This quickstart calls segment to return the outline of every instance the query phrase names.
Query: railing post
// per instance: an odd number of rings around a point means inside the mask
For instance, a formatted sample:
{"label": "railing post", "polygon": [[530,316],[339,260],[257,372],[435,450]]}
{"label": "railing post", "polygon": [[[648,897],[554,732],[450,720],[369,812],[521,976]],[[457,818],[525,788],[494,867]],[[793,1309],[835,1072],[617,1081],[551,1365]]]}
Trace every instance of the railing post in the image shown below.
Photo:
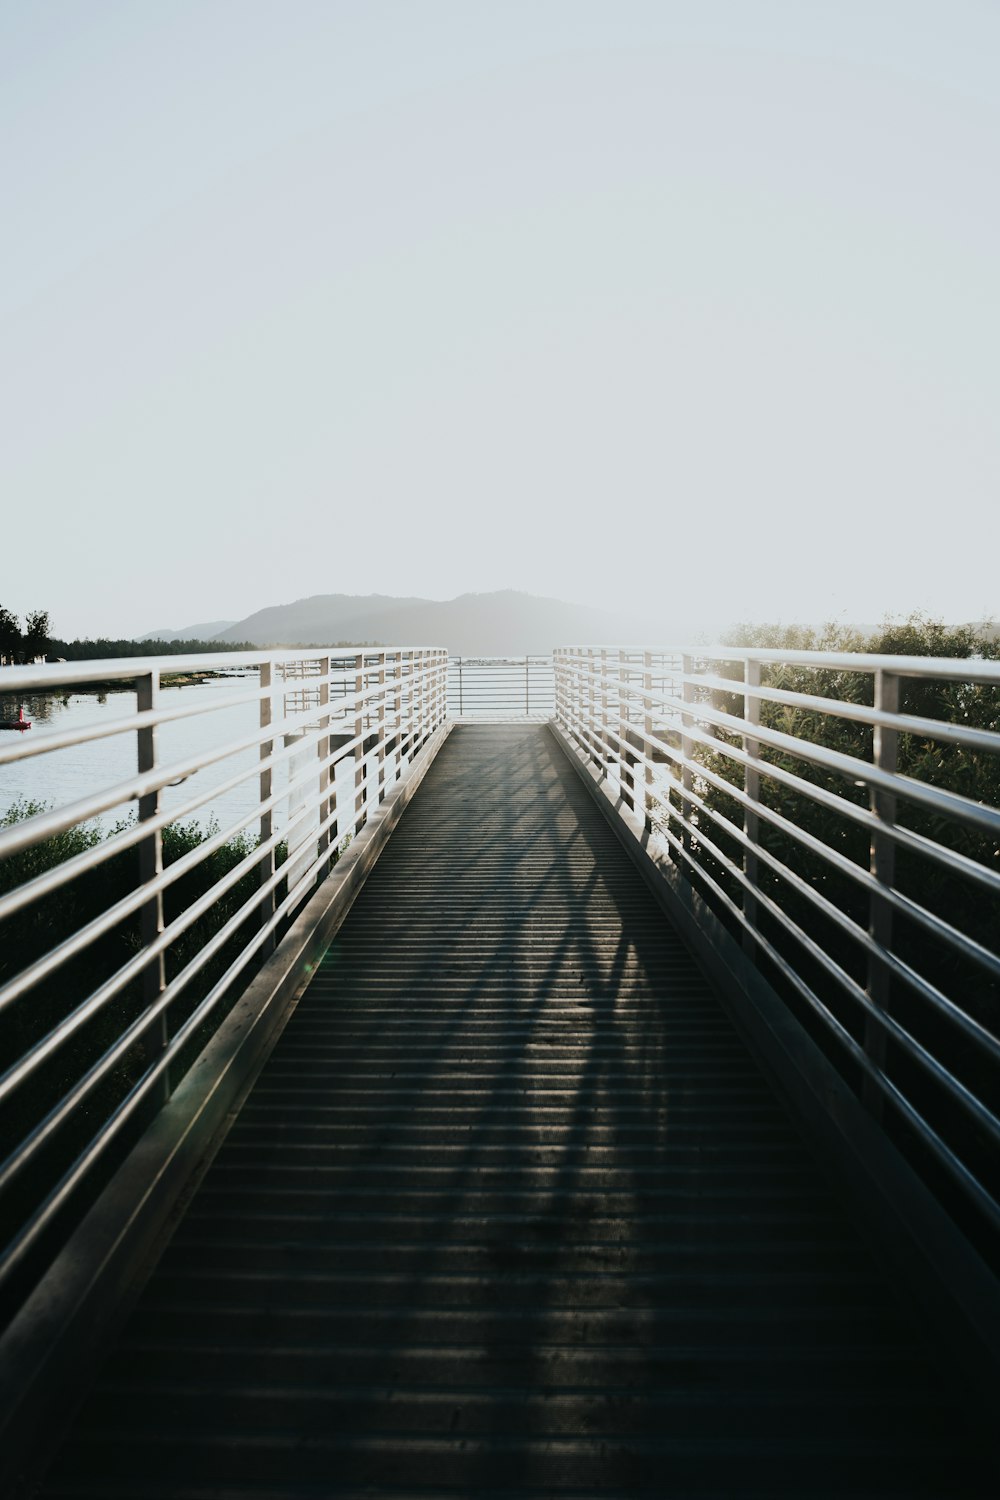
{"label": "railing post", "polygon": [[600,760],[596,753],[595,720],[594,706],[596,702],[595,689],[592,675],[594,663],[593,651],[587,648],[580,648],[577,654],[577,663],[575,667],[574,686],[577,711],[575,720],[579,726],[577,736],[582,746],[595,761]]}
{"label": "railing post", "polygon": [[653,824],[652,820],[653,782],[652,709],[651,699],[652,689],[652,653],[646,649],[643,654],[643,727],[645,755],[643,814],[645,831],[650,834]]}
{"label": "railing post", "polygon": [[378,657],[378,726],[377,731],[378,737],[377,760],[378,771],[377,782],[377,799],[380,804],[385,796],[385,754],[386,732],[386,654],[383,650]]}
{"label": "railing post", "polygon": [[583,659],[585,655],[584,648],[578,648],[575,654],[575,661],[567,662],[565,678],[568,720],[566,725],[583,750],[589,750],[588,738],[585,720],[585,696],[586,692]]}
{"label": "railing post", "polygon": [[433,731],[436,707],[437,687],[434,655],[431,650],[426,650],[424,654],[424,672],[427,685],[427,705],[425,715],[425,741]]}
{"label": "railing post", "polygon": [[608,696],[607,651],[602,646],[600,653],[600,742],[604,776],[608,776],[608,766],[610,762],[610,747],[608,741]]}
{"label": "railing post", "polygon": [[394,692],[393,697],[395,780],[402,776],[402,760],[403,674],[404,652],[396,651],[394,658]]}
{"label": "railing post", "polygon": [[[744,812],[744,832],[753,847],[744,849],[743,867],[747,881],[753,892],[758,889],[759,865],[756,849],[759,839],[759,814],[747,807]],[[758,919],[758,907],[755,895],[745,889],[743,897],[743,912],[747,925],[743,928],[742,945],[745,953],[753,960],[756,954],[757,945],[753,934],[748,928],[756,927]],[[757,804],[760,799],[760,774],[756,767],[747,765],[744,769],[744,790],[747,797]],[[756,726],[760,724],[760,698],[745,690],[744,695],[744,719],[749,725]],[[760,661],[747,659],[744,664],[744,690],[760,687],[761,677]],[[743,734],[742,741],[744,753],[755,761],[759,758],[760,743],[753,735]]]}
{"label": "railing post", "polygon": [[625,805],[632,811],[635,807],[634,771],[635,759],[631,743],[631,716],[632,712],[631,689],[627,684],[628,661],[625,650],[619,647],[618,654],[618,719],[619,777],[622,799]]}
{"label": "railing post", "polygon": [[408,652],[408,721],[407,752],[408,756],[411,760],[415,751],[416,733],[416,652],[411,648]]}
{"label": "railing post", "polygon": [[[693,715],[685,709],[682,713],[682,732],[681,736],[682,770],[681,782],[683,793],[693,793],[693,770],[692,765],[694,741],[688,732],[693,723]],[[685,705],[695,703],[695,686],[689,679],[693,673],[694,661],[690,655],[682,655],[682,700]],[[690,853],[692,845],[691,823],[692,815],[692,803],[687,795],[681,797],[682,847]]]}
{"label": "railing post", "polygon": [[355,707],[354,738],[355,784],[354,835],[360,833],[364,823],[364,782],[365,778],[364,765],[364,704],[363,700],[365,668],[365,658],[363,652],[355,655]]}
{"label": "railing post", "polygon": [[[319,658],[320,680],[319,692],[320,726],[320,736],[318,742],[318,754],[321,765],[319,781],[319,818],[321,829],[318,842],[317,854],[321,859],[329,849],[331,838],[329,827],[324,830],[322,826],[327,820],[332,811],[332,799],[330,795],[331,778],[329,762],[330,752],[330,690],[331,658],[327,656]],[[329,862],[326,858],[319,867],[318,880],[323,880],[329,872]]]}
{"label": "railing post", "polygon": [[[259,838],[261,845],[271,838],[273,831],[273,810],[262,805],[271,797],[273,786],[273,770],[269,763],[259,773],[259,793],[261,806]],[[268,729],[273,721],[273,663],[267,660],[260,665],[260,686],[264,693],[260,700],[260,726],[262,730]],[[276,892],[273,886],[261,901],[259,918],[261,926],[265,926],[273,917],[276,907]],[[275,851],[272,847],[262,859],[259,866],[259,883],[263,886],[271,879],[276,869]],[[273,755],[274,738],[268,738],[261,741],[259,757],[263,763]],[[266,940],[261,951],[265,956],[273,951],[276,942],[273,931]]]}
{"label": "railing post", "polygon": [[414,652],[413,667],[413,680],[411,702],[413,727],[412,744],[414,753],[418,752],[422,744],[423,736],[424,696],[423,663],[423,651],[419,649]]}
{"label": "railing post", "polygon": [[[893,933],[893,908],[885,894],[893,887],[895,879],[895,842],[888,830],[896,821],[896,796],[875,788],[872,793],[871,806],[878,825],[873,830],[870,847],[870,872],[878,883],[870,892],[869,913],[869,937],[885,950],[891,949]],[[891,981],[890,971],[879,954],[868,950],[867,994],[879,1011],[888,1011]],[[878,769],[895,774],[898,762],[898,730],[894,727],[875,726],[873,737],[873,762]],[[874,706],[876,711],[891,714],[899,713],[899,677],[879,668],[875,673]],[[884,1067],[886,1044],[885,1030],[874,1017],[866,1017],[864,1043],[867,1056],[880,1069]],[[883,1091],[867,1076],[863,1086],[863,1099],[871,1113],[881,1119],[884,1099]]]}
{"label": "railing post", "polygon": [[[163,871],[161,830],[157,828],[138,844],[139,878],[143,885],[157,880]],[[140,928],[142,945],[148,948],[164,931],[163,892],[158,890],[141,908]],[[143,970],[143,1001],[147,1010],[155,1004],[166,988],[165,957],[162,951]],[[155,771],[157,762],[156,725],[151,725],[137,731],[137,767],[140,774]],[[159,705],[159,672],[155,669],[137,680],[137,708],[139,712],[152,711]],[[143,1037],[149,1064],[166,1050],[168,1043],[167,1018],[163,1013]],[[138,818],[140,823],[156,818],[160,810],[160,793],[158,789],[138,799]],[[162,1076],[157,1089],[157,1098],[162,1105],[170,1098],[169,1069]]]}

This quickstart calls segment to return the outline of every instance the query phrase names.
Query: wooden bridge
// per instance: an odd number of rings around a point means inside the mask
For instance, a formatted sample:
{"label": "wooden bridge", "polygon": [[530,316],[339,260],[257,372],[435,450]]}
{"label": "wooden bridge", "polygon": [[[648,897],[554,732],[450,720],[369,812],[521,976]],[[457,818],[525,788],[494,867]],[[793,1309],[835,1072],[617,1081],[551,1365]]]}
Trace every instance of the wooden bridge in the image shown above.
{"label": "wooden bridge", "polygon": [[279,1037],[221,1126],[202,1142],[197,1181],[116,1280],[112,1299],[132,1307],[85,1395],[63,1381],[61,1400],[80,1406],[38,1492],[49,1500],[287,1500],[348,1495],[807,1497],[995,1495],[997,1475],[980,1365],[969,1354],[946,1296],[930,1310],[886,1229],[749,1027],[680,934],[565,741],[548,724],[457,724],[446,734],[366,879],[352,878],[312,976],[283,1007]]}

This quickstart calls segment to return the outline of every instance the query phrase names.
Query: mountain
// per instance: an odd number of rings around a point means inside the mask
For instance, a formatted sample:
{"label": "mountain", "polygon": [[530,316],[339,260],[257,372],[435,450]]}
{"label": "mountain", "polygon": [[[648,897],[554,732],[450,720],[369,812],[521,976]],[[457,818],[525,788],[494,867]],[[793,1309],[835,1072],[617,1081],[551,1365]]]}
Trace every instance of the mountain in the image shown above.
{"label": "mountain", "polygon": [[150,631],[136,638],[137,641],[156,640],[170,641],[177,640],[210,640],[231,627],[234,622],[230,620],[218,620],[187,626],[181,629],[166,628]]}
{"label": "mountain", "polygon": [[[219,634],[221,639],[232,641],[246,640],[261,645],[331,644],[335,642],[380,641],[397,645],[396,626],[388,622],[396,611],[414,611],[431,602],[418,598],[400,598],[375,594],[364,596],[332,594],[312,596],[285,605],[266,607],[235,623]],[[368,628],[374,619],[384,633],[375,636]]]}
{"label": "mountain", "polygon": [[494,655],[547,653],[560,644],[607,643],[637,644],[664,636],[663,630],[640,618],[509,590],[484,594],[465,594],[447,601],[374,595],[318,595],[261,610],[219,632],[221,641],[249,641],[259,645],[300,645],[350,643],[444,646],[454,655]]}

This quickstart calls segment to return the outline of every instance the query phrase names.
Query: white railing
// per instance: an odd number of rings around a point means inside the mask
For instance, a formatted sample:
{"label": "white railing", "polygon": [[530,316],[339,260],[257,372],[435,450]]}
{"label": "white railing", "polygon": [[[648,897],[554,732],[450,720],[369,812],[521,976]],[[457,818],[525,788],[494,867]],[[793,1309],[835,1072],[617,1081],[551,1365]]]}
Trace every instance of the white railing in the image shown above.
{"label": "white railing", "polygon": [[[512,679],[499,699],[483,658],[457,674],[442,649],[283,651],[3,668],[0,689],[9,701],[58,688],[135,680],[136,709],[69,729],[0,735],[0,791],[5,769],[112,740],[134,745],[134,771],[0,829],[0,1211],[12,1237],[0,1256],[0,1289],[14,1286],[66,1206],[77,1204],[178,1081],[239,990],[394,780],[449,717],[545,717],[545,658],[499,658]],[[726,923],[886,1126],[916,1138],[928,1163],[996,1234],[1000,1229],[997,897],[1000,893],[1000,810],[981,790],[1000,761],[1000,663],[752,650],[678,653],[583,647],[555,653],[554,718],[648,848],[661,853]],[[237,669],[260,673],[218,695],[162,697],[163,675]],[[221,729],[199,752],[164,758],[159,740],[172,724],[216,715]],[[179,848],[177,830],[248,786],[252,795],[219,827]],[[249,718],[236,737],[221,713],[241,704]],[[937,707],[907,701],[932,683],[940,691]],[[467,703],[477,671],[488,673]],[[110,831],[91,822],[119,816]]]}
{"label": "white railing", "polygon": [[556,653],[556,722],[654,859],[665,859],[731,931],[890,1133],[902,1141],[936,1190],[960,1203],[967,1227],[993,1241],[1000,1232],[1000,922],[1000,662],[727,648],[684,653],[568,647]]}
{"label": "white railing", "polygon": [[[121,736],[135,743],[133,774],[0,827],[0,1213],[11,1234],[0,1254],[0,1288],[20,1273],[68,1203],[165,1099],[257,965],[270,953],[286,925],[406,767],[446,719],[447,654],[441,649],[341,649],[334,651],[272,651],[3,668],[0,689],[10,702],[40,693],[135,680],[136,710],[62,731],[0,735],[0,787],[5,767]],[[237,668],[259,675],[220,694],[162,701],[162,676]],[[207,749],[166,761],[157,750],[164,726],[215,712],[221,727]],[[175,836],[165,863],[165,844],[193,815],[225,806],[226,795],[249,787],[248,808],[202,836]],[[190,781],[190,795],[166,808],[164,793]],[[122,821],[107,834],[90,821],[117,811]],[[231,710],[244,705],[246,730],[233,739]],[[214,767],[211,785],[198,775]]]}
{"label": "white railing", "polygon": [[535,719],[546,722],[554,713],[554,681],[552,657],[545,655],[498,657],[450,656],[449,664],[448,711],[452,719],[495,721],[507,719]]}

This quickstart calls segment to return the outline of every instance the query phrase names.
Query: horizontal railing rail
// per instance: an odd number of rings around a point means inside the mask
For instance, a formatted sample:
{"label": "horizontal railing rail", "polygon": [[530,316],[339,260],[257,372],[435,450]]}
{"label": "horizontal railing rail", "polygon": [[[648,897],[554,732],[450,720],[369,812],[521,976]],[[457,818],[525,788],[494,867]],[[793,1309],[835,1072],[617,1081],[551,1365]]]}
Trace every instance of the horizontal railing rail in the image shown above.
{"label": "horizontal railing rail", "polygon": [[454,719],[551,719],[555,709],[553,663],[550,655],[526,655],[505,657],[453,656],[449,659],[448,700],[449,716]]}
{"label": "horizontal railing rail", "polygon": [[996,1260],[1000,1239],[1000,930],[1000,661],[729,648],[660,652],[580,647],[555,653],[556,721],[654,854],[657,849],[721,919],[970,1236]]}
{"label": "horizontal railing rail", "polygon": [[[18,762],[44,762],[120,736],[134,743],[134,772],[50,807],[25,806],[0,818],[0,1216],[8,1232],[0,1253],[0,1296],[6,1311],[45,1265],[58,1226],[84,1209],[140,1126],[164,1103],[255,969],[386,793],[447,717],[447,654],[437,647],[274,651],[3,668],[0,693],[8,702],[95,684],[132,684],[137,709],[65,730],[32,729],[0,744],[0,782]],[[235,669],[258,675],[256,685],[227,682],[224,690],[163,702],[161,678]],[[208,722],[201,749],[163,756],[160,731],[196,719]],[[190,781],[190,794],[166,807],[164,793]],[[217,816],[236,789],[249,804]],[[206,830],[188,821],[207,810],[216,815]],[[91,821],[114,813],[120,820],[110,830]],[[244,730],[233,737],[232,710],[245,718]],[[197,779],[209,769],[220,773],[208,786]]]}

